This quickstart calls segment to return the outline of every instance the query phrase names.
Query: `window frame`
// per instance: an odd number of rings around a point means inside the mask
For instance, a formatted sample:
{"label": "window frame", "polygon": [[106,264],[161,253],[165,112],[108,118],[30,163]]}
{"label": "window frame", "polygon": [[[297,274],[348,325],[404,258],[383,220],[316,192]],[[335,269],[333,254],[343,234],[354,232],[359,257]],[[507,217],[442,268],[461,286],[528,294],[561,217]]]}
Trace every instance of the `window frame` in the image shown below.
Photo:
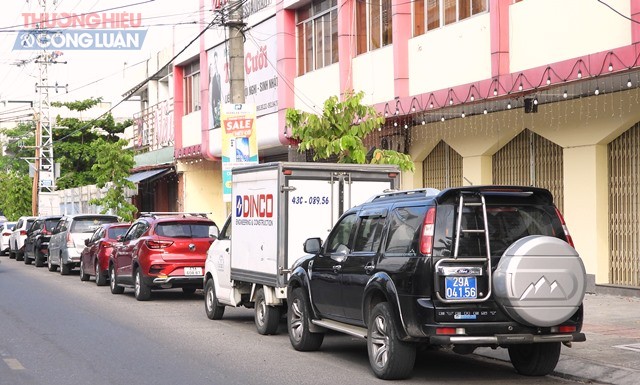
{"label": "window frame", "polygon": [[[356,51],[358,55],[363,54],[393,44],[393,23],[392,10],[393,4],[392,0],[374,0],[370,1],[356,2]],[[375,21],[373,11],[377,11],[378,22]],[[372,30],[375,26],[376,37],[372,35]]]}
{"label": "window frame", "polygon": [[189,114],[201,110],[200,89],[200,76],[201,72],[199,60],[195,60],[183,66],[183,86],[184,96],[184,116]]}
{"label": "window frame", "polygon": [[[422,35],[429,32],[473,17],[477,15],[489,12],[490,8],[490,4],[489,0],[455,0],[455,20],[446,20],[447,11],[445,7],[447,0],[414,0],[412,8],[412,28],[414,37]],[[429,1],[435,1],[437,6],[438,17],[436,22],[438,26],[430,26],[429,9]],[[461,5],[466,5],[468,14],[465,16],[461,17]],[[474,7],[481,5],[481,10],[474,11]]]}
{"label": "window frame", "polygon": [[[296,20],[295,24],[296,32],[297,70],[298,76],[326,67],[339,61],[338,20],[338,4],[337,0],[323,0],[321,1],[313,1],[296,11]],[[317,29],[317,25],[323,25],[323,32],[319,35]],[[322,6],[328,3],[328,7],[323,8]]]}

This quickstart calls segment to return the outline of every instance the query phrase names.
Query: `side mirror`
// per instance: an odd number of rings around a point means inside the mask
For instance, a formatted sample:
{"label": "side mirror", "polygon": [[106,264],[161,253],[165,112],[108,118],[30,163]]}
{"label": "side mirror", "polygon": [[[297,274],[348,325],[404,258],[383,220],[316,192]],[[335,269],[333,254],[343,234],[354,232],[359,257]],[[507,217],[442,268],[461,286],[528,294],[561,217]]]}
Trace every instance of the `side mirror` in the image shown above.
{"label": "side mirror", "polygon": [[303,248],[305,253],[314,254],[318,254],[320,251],[322,242],[320,238],[308,238],[304,243],[304,244]]}
{"label": "side mirror", "polygon": [[90,242],[89,243],[90,240],[89,239],[85,239],[84,242],[85,246],[88,246]]}

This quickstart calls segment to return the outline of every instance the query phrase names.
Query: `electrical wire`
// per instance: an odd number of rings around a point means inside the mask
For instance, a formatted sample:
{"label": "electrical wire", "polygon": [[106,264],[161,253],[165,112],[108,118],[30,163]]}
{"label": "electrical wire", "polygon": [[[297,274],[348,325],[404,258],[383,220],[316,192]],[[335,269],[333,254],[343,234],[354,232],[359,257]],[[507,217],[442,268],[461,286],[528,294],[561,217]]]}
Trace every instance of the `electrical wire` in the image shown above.
{"label": "electrical wire", "polygon": [[630,17],[625,15],[619,11],[617,10],[607,3],[601,0],[595,0],[598,2],[602,4],[607,7],[615,13],[624,18],[634,23],[639,24],[640,24],[640,21],[638,21]]}

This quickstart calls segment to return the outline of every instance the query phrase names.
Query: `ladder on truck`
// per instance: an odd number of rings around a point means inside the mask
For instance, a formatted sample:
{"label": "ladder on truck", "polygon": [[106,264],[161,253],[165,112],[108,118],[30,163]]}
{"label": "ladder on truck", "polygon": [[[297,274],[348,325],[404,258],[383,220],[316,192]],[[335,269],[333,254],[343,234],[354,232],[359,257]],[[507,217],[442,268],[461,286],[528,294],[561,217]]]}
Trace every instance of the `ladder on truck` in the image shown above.
{"label": "ladder on truck", "polygon": [[[436,295],[439,300],[445,303],[470,302],[484,302],[490,298],[492,291],[492,271],[491,256],[486,203],[484,195],[480,192],[474,191],[461,191],[458,202],[454,248],[453,257],[441,259],[435,264],[436,291]],[[486,274],[487,278],[487,293],[477,293],[477,298],[468,298],[456,299],[446,298],[441,295],[440,288],[440,277],[461,274],[460,269],[465,267],[469,267],[464,274],[478,277]],[[460,239],[465,234],[475,234],[479,236],[484,236],[486,256],[459,258]],[[482,219],[481,225],[476,228],[463,227],[463,215],[465,207],[481,207]],[[473,264],[477,266],[465,266],[465,264]],[[485,269],[481,266],[485,264]]]}

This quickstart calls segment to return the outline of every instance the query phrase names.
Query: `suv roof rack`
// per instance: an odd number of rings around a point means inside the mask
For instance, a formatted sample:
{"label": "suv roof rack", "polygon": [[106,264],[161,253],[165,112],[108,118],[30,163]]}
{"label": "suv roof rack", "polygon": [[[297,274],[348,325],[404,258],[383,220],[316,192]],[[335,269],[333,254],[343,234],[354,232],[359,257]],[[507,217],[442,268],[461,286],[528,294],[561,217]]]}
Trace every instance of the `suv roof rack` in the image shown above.
{"label": "suv roof rack", "polygon": [[371,202],[377,199],[388,197],[393,197],[408,196],[416,194],[422,194],[426,197],[439,195],[440,190],[433,188],[420,188],[422,189],[402,190],[384,190],[383,194],[378,194],[373,196],[365,202],[367,203]]}
{"label": "suv roof rack", "polygon": [[208,213],[186,212],[141,212],[139,217],[151,217],[155,218],[161,216],[181,216],[184,218],[188,216],[207,217],[207,215],[212,213]]}

